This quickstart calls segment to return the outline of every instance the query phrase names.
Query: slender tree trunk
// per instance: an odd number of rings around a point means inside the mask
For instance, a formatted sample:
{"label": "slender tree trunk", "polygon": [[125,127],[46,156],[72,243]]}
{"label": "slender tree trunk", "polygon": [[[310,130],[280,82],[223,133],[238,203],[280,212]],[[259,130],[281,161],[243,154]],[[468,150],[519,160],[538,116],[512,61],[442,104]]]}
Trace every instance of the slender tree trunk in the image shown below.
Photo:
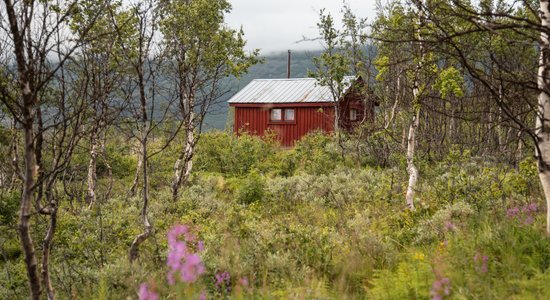
{"label": "slender tree trunk", "polygon": [[107,154],[106,146],[107,142],[107,130],[104,130],[103,135],[101,146],[101,156],[104,162],[107,169],[107,175],[109,179],[107,190],[103,198],[105,202],[106,201],[110,198],[113,186],[114,181],[112,171],[112,167],[109,162]]}
{"label": "slender tree trunk", "polygon": [[[409,130],[407,142],[407,151],[406,155],[407,161],[407,169],[409,176],[409,180],[406,195],[406,204],[410,210],[415,210],[414,203],[414,195],[419,175],[416,167],[414,161],[416,141],[416,136],[419,125],[420,113],[420,99],[421,93],[420,86],[421,74],[423,66],[425,53],[421,35],[419,27],[416,34],[419,45],[420,57],[415,69],[415,75],[413,83],[413,98],[412,105],[414,113],[413,117],[409,126]],[[418,7],[420,24],[421,27],[423,23],[423,10],[421,1],[415,1],[416,6]]]}
{"label": "slender tree trunk", "polygon": [[[178,196],[179,190],[180,187],[187,184],[192,170],[193,164],[193,158],[195,150],[195,144],[194,121],[194,117],[192,112],[187,124],[185,145],[183,150],[179,157],[174,166],[174,178],[172,186],[172,195],[173,201],[176,201]],[[182,168],[179,166],[183,164]]]}
{"label": "slender tree trunk", "polygon": [[418,171],[414,163],[414,159],[416,142],[416,132],[418,128],[419,124],[420,109],[418,108],[410,124],[409,129],[407,143],[407,152],[406,156],[407,162],[407,170],[409,174],[409,178],[407,190],[406,195],[406,201],[407,205],[410,210],[415,210],[414,203],[414,195],[418,179]]}
{"label": "slender tree trunk", "polygon": [[42,285],[45,290],[48,300],[52,300],[55,299],[55,293],[51,283],[49,268],[49,264],[51,248],[53,237],[56,229],[57,223],[57,204],[53,196],[52,190],[53,188],[53,182],[48,185],[46,193],[47,193],[46,197],[48,201],[50,208],[50,216],[48,229],[45,237],[43,241],[41,272]]}
{"label": "slender tree trunk", "polygon": [[515,163],[517,166],[522,159],[523,157],[523,149],[524,147],[522,137],[522,131],[520,130],[517,135],[517,146],[515,155],[515,159],[516,161]]}
{"label": "slender tree trunk", "polygon": [[[33,191],[37,170],[35,162],[33,126],[33,118],[31,110],[32,104],[31,96],[23,94],[25,105],[23,111],[25,120],[23,125],[25,142],[24,157],[25,164],[23,188],[20,206],[20,211],[18,229],[19,235],[25,258],[24,258],[31,291],[31,298],[34,300],[40,299],[40,283],[37,266],[37,261],[33,242],[30,231],[31,205],[33,197]],[[24,91],[30,93],[28,87]]]}
{"label": "slender tree trunk", "polygon": [[456,119],[455,117],[456,113],[456,109],[453,102],[452,102],[451,115],[449,123],[449,137],[451,141],[451,144],[456,144],[457,142],[457,132]]}
{"label": "slender tree trunk", "polygon": [[[498,122],[496,130],[497,132],[497,138],[498,146],[496,147],[501,153],[507,150],[507,142],[506,137],[507,139],[506,131],[503,125],[503,113],[502,108],[503,107],[499,106],[498,111],[497,122]],[[503,88],[502,81],[500,81],[498,91],[499,103],[502,103],[504,100],[504,93]]]}
{"label": "slender tree trunk", "polygon": [[17,180],[19,176],[19,157],[18,140],[17,123],[15,118],[14,118],[12,126],[12,145],[11,149],[12,153],[12,164],[13,172],[10,184],[10,190],[13,190],[15,188]]}
{"label": "slender tree trunk", "polygon": [[340,114],[339,103],[339,99],[337,99],[335,100],[334,111],[334,131],[338,136],[340,132]]}
{"label": "slender tree trunk", "polygon": [[96,171],[98,152],[98,146],[97,131],[97,127],[92,133],[91,142],[90,159],[88,168],[87,179],[87,200],[90,208],[92,208],[96,201],[96,197],[97,175]]}
{"label": "slender tree trunk", "polygon": [[144,231],[135,238],[132,243],[129,252],[129,260],[131,264],[138,257],[139,247],[152,233],[152,226],[148,219],[148,161],[148,154],[147,150],[148,144],[148,136],[150,132],[149,122],[147,112],[147,105],[145,89],[145,82],[143,66],[144,64],[143,57],[143,53],[141,53],[140,58],[142,59],[136,69],[138,77],[141,109],[141,154],[143,183],[142,196],[143,204],[141,214],[141,218],[143,219]]}
{"label": "slender tree trunk", "polygon": [[152,232],[152,226],[149,221],[147,216],[148,202],[148,184],[147,161],[147,135],[146,133],[142,139],[142,145],[141,150],[142,156],[141,161],[143,161],[141,170],[143,177],[143,189],[142,194],[143,204],[141,213],[141,217],[143,220],[144,232],[138,235],[133,241],[130,248],[129,255],[129,259],[131,263],[137,258],[139,251],[139,246],[149,237]]}
{"label": "slender tree trunk", "polygon": [[550,42],[548,34],[550,30],[550,0],[540,0],[541,27],[543,27],[540,38],[540,51],[539,66],[537,82],[539,90],[536,132],[538,140],[536,152],[538,163],[539,176],[544,192],[547,204],[547,222],[546,231],[550,236],[550,143]]}
{"label": "slender tree trunk", "polygon": [[143,159],[142,155],[141,154],[140,156],[138,152],[138,159],[136,170],[136,171],[133,182],[132,186],[131,186],[129,194],[130,194],[130,197],[134,197],[136,194],[139,181],[140,175],[142,171]]}

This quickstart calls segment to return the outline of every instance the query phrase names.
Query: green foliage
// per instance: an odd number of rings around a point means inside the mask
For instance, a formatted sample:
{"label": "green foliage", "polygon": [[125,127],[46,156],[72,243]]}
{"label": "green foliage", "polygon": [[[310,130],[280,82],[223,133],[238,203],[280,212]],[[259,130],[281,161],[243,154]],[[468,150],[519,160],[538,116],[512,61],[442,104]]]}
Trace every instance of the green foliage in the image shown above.
{"label": "green foliage", "polygon": [[237,192],[237,200],[238,202],[246,205],[251,204],[262,199],[264,195],[265,183],[261,175],[259,175],[256,171],[252,170],[247,176],[244,180]]}
{"label": "green foliage", "polygon": [[376,78],[377,81],[381,81],[383,80],[385,75],[389,72],[389,57],[387,56],[378,56],[375,61],[374,64],[378,71]]}
{"label": "green foliage", "polygon": [[255,168],[259,168],[269,160],[276,154],[276,144],[269,136],[264,139],[244,133],[238,138],[225,132],[213,131],[203,135],[197,146],[197,153],[195,157],[195,166],[197,171],[215,172],[230,175],[243,175]]}
{"label": "green foliage", "polygon": [[368,296],[374,299],[430,299],[429,292],[434,276],[433,276],[430,264],[424,261],[423,254],[418,254],[415,256],[409,255],[413,257],[398,264],[395,270],[382,270],[377,273],[375,278],[371,283],[374,287],[368,290]]}
{"label": "green foliage", "polygon": [[464,76],[460,72],[460,71],[453,67],[449,67],[440,71],[438,79],[437,79],[434,87],[439,90],[443,99],[445,99],[449,94],[453,94],[457,97],[462,97],[464,94],[463,90],[464,80]]}
{"label": "green foliage", "polygon": [[[474,295],[481,298],[516,298],[516,295],[521,295],[521,299],[546,298],[549,294],[547,289],[533,286],[542,278],[546,276],[550,262],[550,256],[548,251],[550,243],[541,231],[535,227],[516,223],[505,220],[494,224],[485,223],[479,228],[474,228],[465,231],[463,235],[457,236],[449,240],[448,270],[463,270],[451,272],[452,280],[461,289],[455,289],[459,295],[468,298]],[[484,267],[483,257],[486,257],[486,267]]]}
{"label": "green foliage", "polygon": [[444,240],[447,235],[451,234],[459,228],[467,225],[469,220],[473,216],[475,212],[468,204],[462,202],[458,202],[438,210],[430,219],[422,221],[418,229],[417,243],[433,243],[442,240]]}
{"label": "green foliage", "polygon": [[[128,246],[142,229],[138,217],[141,207],[139,198],[128,198],[125,184],[115,185],[112,198],[100,202],[90,211],[85,203],[62,198],[52,260],[52,277],[59,297],[101,299],[135,297],[140,282],[152,282],[162,297],[176,298],[182,295],[198,295],[203,288],[209,297],[250,298],[321,298],[428,299],[435,278],[449,278],[452,297],[465,298],[521,299],[546,298],[549,290],[540,284],[547,280],[550,263],[550,242],[544,235],[544,218],[539,209],[533,215],[533,223],[526,224],[523,218],[509,218],[507,209],[540,200],[541,191],[537,186],[537,169],[532,160],[524,160],[517,169],[472,156],[470,152],[453,149],[442,162],[419,161],[423,171],[418,187],[417,212],[407,211],[403,200],[407,177],[401,168],[385,168],[348,163],[356,159],[354,153],[342,152],[332,136],[311,134],[298,143],[294,149],[280,149],[274,140],[244,134],[238,137],[226,132],[209,132],[200,137],[195,159],[196,173],[177,201],[173,203],[165,175],[171,172],[170,148],[152,161],[149,218],[156,230],[140,250],[139,264],[129,265],[127,257]],[[171,225],[190,224],[206,246],[201,255],[207,271],[193,289],[176,289],[166,283],[165,257],[167,250],[166,234]],[[1,193],[0,209],[2,217],[0,239],[2,255],[0,268],[9,268],[10,277],[0,271],[0,284],[9,288],[0,291],[0,297],[10,299],[26,293],[26,275],[15,229],[18,193]],[[136,155],[129,146],[108,157],[119,181],[131,182]],[[232,293],[222,292],[215,285],[215,274],[223,271],[230,272]],[[72,162],[75,167],[86,168],[85,156]],[[246,288],[238,283],[245,276],[250,284]],[[34,226],[45,227],[45,223],[39,219]],[[101,183],[107,174],[99,172]],[[163,142],[152,141],[153,148]],[[485,255],[487,263],[486,272],[483,265]]]}
{"label": "green foliage", "polygon": [[[247,71],[249,67],[257,63],[258,49],[249,54],[244,51],[245,42],[243,31],[230,29],[224,22],[224,15],[232,10],[229,2],[225,0],[198,0],[196,1],[162,1],[159,6],[159,10],[161,17],[160,26],[167,49],[167,54],[178,62],[180,66],[189,72],[193,71],[195,75],[217,80],[230,75],[238,77]],[[207,85],[201,87],[206,88]]]}
{"label": "green foliage", "polygon": [[318,132],[309,134],[302,138],[296,145],[294,150],[295,152],[294,157],[297,168],[309,174],[327,174],[336,168],[337,165],[343,161],[339,151],[338,147],[333,138],[322,133]]}
{"label": "green foliage", "polygon": [[9,191],[0,193],[0,226],[8,226],[16,223],[16,219],[19,206],[20,192],[16,191]]}

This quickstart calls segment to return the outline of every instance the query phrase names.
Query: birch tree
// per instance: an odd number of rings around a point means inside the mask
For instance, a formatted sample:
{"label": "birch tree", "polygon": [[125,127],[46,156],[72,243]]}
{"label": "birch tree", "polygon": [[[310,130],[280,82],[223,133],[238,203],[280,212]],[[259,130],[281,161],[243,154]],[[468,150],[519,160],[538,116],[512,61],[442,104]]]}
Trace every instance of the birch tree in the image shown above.
{"label": "birch tree", "polygon": [[421,98],[424,92],[425,84],[422,80],[422,74],[425,63],[426,50],[422,38],[422,31],[424,24],[424,14],[422,1],[418,0],[414,2],[417,9],[418,23],[415,33],[418,46],[418,55],[412,82],[412,118],[409,125],[406,154],[407,164],[407,170],[409,174],[409,179],[406,194],[406,204],[410,210],[415,210],[414,201],[414,195],[419,175],[418,170],[414,162],[416,144],[417,142],[417,132],[420,120]]}
{"label": "birch tree", "polygon": [[[78,54],[75,58],[76,62],[74,66],[78,71],[78,81],[83,84],[84,97],[89,105],[88,115],[89,149],[90,156],[87,173],[87,193],[86,198],[90,208],[97,202],[97,167],[98,159],[102,158],[108,169],[111,169],[105,151],[105,141],[108,130],[125,106],[126,101],[116,98],[115,94],[126,73],[126,68],[121,65],[124,61],[123,51],[117,39],[114,23],[123,23],[128,17],[126,13],[121,10],[121,3],[113,2],[103,7],[94,1],[82,1],[79,5],[78,13],[73,16],[71,27],[76,36],[83,36],[83,44]],[[82,28],[91,28],[88,32],[83,33]],[[96,17],[99,8],[100,15]],[[93,26],[88,25],[93,21]],[[122,30],[118,32],[125,34]]]}
{"label": "birch tree", "polygon": [[320,34],[319,40],[323,42],[323,51],[319,57],[314,57],[313,62],[316,69],[309,74],[309,76],[316,78],[319,85],[328,87],[334,103],[334,131],[338,137],[340,146],[342,147],[340,132],[341,121],[340,118],[340,101],[348,87],[350,83],[344,81],[345,77],[350,75],[352,64],[352,58],[346,53],[342,46],[344,39],[344,34],[335,27],[334,19],[330,13],[325,13],[325,10],[321,10],[319,23],[317,24]]}
{"label": "birch tree", "polygon": [[[80,45],[81,40],[67,36],[68,29],[66,25],[70,19],[76,2],[30,1],[18,1],[4,0],[2,9],[8,17],[0,22],[1,30],[9,36],[10,49],[13,53],[13,62],[16,67],[17,97],[15,101],[3,102],[23,131],[23,170],[19,176],[22,180],[22,191],[18,229],[22,249],[30,288],[31,299],[39,299],[44,290],[48,299],[55,297],[49,274],[49,256],[57,222],[58,199],[54,196],[54,188],[57,177],[70,159],[73,150],[79,138],[81,104],[69,102],[68,93],[63,70],[65,64]],[[48,227],[45,233],[42,245],[41,266],[39,270],[35,244],[31,232],[31,219],[34,213],[39,213],[48,217]],[[43,161],[43,152],[48,147],[53,160],[46,165]],[[47,104],[54,115],[45,120],[41,110]],[[49,145],[45,145],[44,139],[47,130],[50,136]]]}
{"label": "birch tree", "polygon": [[161,2],[160,10],[162,15],[160,24],[163,35],[166,57],[170,59],[169,72],[168,76],[175,83],[170,87],[175,96],[184,134],[183,145],[178,158],[174,165],[174,175],[172,185],[172,196],[175,201],[181,186],[187,183],[192,170],[196,143],[199,139],[205,117],[213,104],[230,90],[223,83],[230,76],[237,77],[246,72],[249,67],[257,62],[258,50],[248,53],[244,51],[245,42],[242,30],[234,30],[225,25],[224,15],[232,9],[229,2],[225,0],[206,0],[178,1],[166,0]]}
{"label": "birch tree", "polygon": [[546,228],[547,234],[550,234],[550,1],[546,0],[540,0],[540,19],[541,25],[539,45],[540,56],[539,61],[539,65],[537,75],[537,86],[539,90],[537,115],[535,129],[535,133],[537,138],[536,149],[535,153],[537,158],[538,164],[539,175],[546,199],[547,205],[547,226]]}

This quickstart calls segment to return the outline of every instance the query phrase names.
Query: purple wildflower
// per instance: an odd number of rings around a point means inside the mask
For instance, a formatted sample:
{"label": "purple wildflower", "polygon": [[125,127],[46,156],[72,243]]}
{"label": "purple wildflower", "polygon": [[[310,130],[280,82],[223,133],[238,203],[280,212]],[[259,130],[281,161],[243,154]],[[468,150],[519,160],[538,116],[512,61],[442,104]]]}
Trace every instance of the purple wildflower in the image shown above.
{"label": "purple wildflower", "polygon": [[437,280],[433,282],[432,287],[430,291],[430,295],[432,296],[432,300],[440,300],[444,298],[445,296],[449,296],[451,292],[450,280],[446,277],[438,279]]}
{"label": "purple wildflower", "polygon": [[521,207],[512,207],[507,210],[507,217],[515,220],[525,225],[529,225],[533,223],[536,215],[539,211],[538,204],[534,203],[530,203]]}
{"label": "purple wildflower", "polygon": [[520,211],[518,207],[512,207],[514,208],[509,208],[507,211],[507,215],[509,218],[513,218],[517,216],[518,215]]}
{"label": "purple wildflower", "polygon": [[200,252],[204,251],[204,242],[202,241],[198,241],[197,246],[197,250]]}
{"label": "purple wildflower", "polygon": [[203,290],[200,295],[199,300],[205,300],[207,299],[206,294],[207,293]]}
{"label": "purple wildflower", "polygon": [[445,224],[445,229],[448,231],[452,231],[456,230],[456,227],[452,222],[448,221]]}
{"label": "purple wildflower", "polygon": [[488,265],[489,257],[486,255],[481,255],[480,251],[479,253],[478,251],[474,257],[475,267],[475,269],[476,271],[482,273],[487,273],[488,271]]}
{"label": "purple wildflower", "polygon": [[242,279],[241,277],[239,281],[240,285],[242,285],[243,287],[247,287],[249,286],[249,282],[247,277],[242,277]]}
{"label": "purple wildflower", "polygon": [[528,205],[528,210],[532,212],[538,212],[538,204],[534,203],[532,203]]}
{"label": "purple wildflower", "polygon": [[195,240],[195,236],[190,233],[188,227],[184,225],[175,225],[168,233],[169,252],[167,258],[167,265],[170,269],[167,276],[168,281],[171,285],[175,284],[175,274],[179,273],[179,277],[181,281],[190,283],[196,281],[200,275],[204,273],[205,269],[200,258],[197,254],[190,251],[187,243],[191,242]]}
{"label": "purple wildflower", "polygon": [[229,273],[230,272],[225,271],[223,272],[219,272],[215,274],[215,278],[216,280],[215,284],[216,288],[220,290],[224,287],[225,287],[227,292],[230,292],[231,290],[231,277]]}
{"label": "purple wildflower", "polygon": [[138,295],[139,300],[157,300],[159,299],[159,295],[153,291],[149,290],[149,289],[146,283],[142,283],[140,286],[140,287]]}

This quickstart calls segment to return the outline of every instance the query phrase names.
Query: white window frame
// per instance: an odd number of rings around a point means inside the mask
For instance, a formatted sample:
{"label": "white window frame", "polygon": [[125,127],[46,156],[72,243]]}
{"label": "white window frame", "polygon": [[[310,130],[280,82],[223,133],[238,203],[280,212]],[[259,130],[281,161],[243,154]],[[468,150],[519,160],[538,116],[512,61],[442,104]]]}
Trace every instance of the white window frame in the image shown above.
{"label": "white window frame", "polygon": [[[289,108],[284,110],[284,120],[287,121],[295,121],[295,109],[291,108]],[[290,119],[288,114],[287,113],[289,112],[292,111],[292,118]]]}
{"label": "white window frame", "polygon": [[[280,122],[283,121],[283,109],[277,108],[272,108],[270,112],[270,121],[276,122]],[[276,110],[277,112],[278,110],[278,119],[276,118],[274,118]]]}

